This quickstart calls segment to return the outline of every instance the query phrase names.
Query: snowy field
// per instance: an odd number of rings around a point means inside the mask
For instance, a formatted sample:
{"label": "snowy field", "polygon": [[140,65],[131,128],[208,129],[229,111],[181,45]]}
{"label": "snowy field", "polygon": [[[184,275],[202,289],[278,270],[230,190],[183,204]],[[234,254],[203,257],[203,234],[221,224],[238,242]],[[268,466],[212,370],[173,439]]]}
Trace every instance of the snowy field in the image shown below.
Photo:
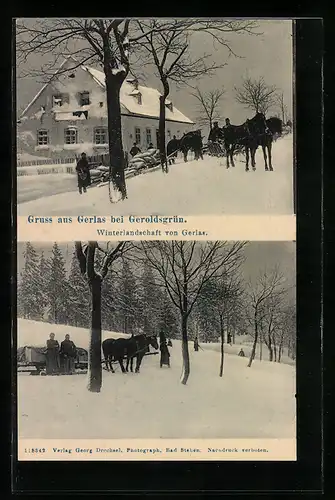
{"label": "snowy field", "polygon": [[[234,168],[226,169],[225,158],[217,158],[205,156],[203,161],[180,162],[170,167],[170,173],[166,175],[159,171],[137,176],[127,181],[128,199],[123,202],[111,205],[109,199],[107,186],[90,188],[86,195],[79,195],[74,186],[73,192],[68,192],[68,186],[64,186],[64,192],[57,191],[58,181],[52,181],[48,175],[39,175],[38,186],[39,196],[28,197],[27,191],[30,180],[22,179],[18,184],[18,215],[109,215],[136,215],[153,214],[162,215],[181,214],[185,215],[228,214],[293,214],[293,142],[292,133],[273,143],[273,162],[274,172],[265,172],[262,150],[259,148],[256,154],[257,171],[245,172],[244,156],[237,157]],[[45,191],[41,184],[45,181]]]}
{"label": "snowy field", "polygon": [[[247,358],[241,358],[234,354],[226,354],[224,376],[218,377],[220,358],[215,343],[210,350],[210,344],[201,344],[206,349],[194,352],[190,343],[191,374],[186,387],[179,382],[182,366],[180,341],[174,341],[171,350],[171,368],[159,368],[159,356],[148,356],[143,359],[140,374],[122,374],[119,369],[114,375],[103,370],[103,386],[100,394],[87,392],[85,375],[50,377],[18,375],[18,425],[20,438],[108,439],[121,438],[295,438],[295,368],[288,365],[255,360],[251,368],[247,368]],[[51,330],[60,341],[67,332],[79,347],[88,347],[88,333],[86,329],[22,320],[18,321],[18,347],[29,344],[44,345]],[[103,337],[121,337],[119,333],[104,332]]]}

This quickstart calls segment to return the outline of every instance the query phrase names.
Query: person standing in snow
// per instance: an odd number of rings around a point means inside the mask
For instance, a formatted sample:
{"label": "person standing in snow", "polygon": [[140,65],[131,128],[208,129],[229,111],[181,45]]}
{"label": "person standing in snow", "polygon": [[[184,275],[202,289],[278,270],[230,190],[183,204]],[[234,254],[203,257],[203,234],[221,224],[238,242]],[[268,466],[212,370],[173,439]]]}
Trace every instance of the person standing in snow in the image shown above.
{"label": "person standing in snow", "polygon": [[195,337],[194,342],[194,349],[196,352],[199,351],[199,344],[198,339],[199,338]]}
{"label": "person standing in snow", "polygon": [[135,141],[133,145],[133,146],[130,151],[130,155],[133,157],[139,153],[141,153],[141,151],[139,147],[137,145]]}
{"label": "person standing in snow", "polygon": [[70,335],[66,333],[65,338],[61,343],[60,352],[60,356],[63,372],[65,374],[73,374],[75,370],[75,359],[77,354],[77,350],[74,342],[70,340]]}
{"label": "person standing in snow", "polygon": [[170,355],[169,350],[167,345],[166,340],[165,340],[160,343],[161,358],[160,356],[160,367],[162,368],[163,365],[168,365],[166,366],[170,367]]}
{"label": "person standing in snow", "polygon": [[87,192],[87,188],[91,183],[90,173],[89,168],[89,164],[87,160],[86,153],[82,152],[81,157],[77,163],[76,168],[78,178],[78,182],[79,194],[82,194],[82,192],[86,193]]}
{"label": "person standing in snow", "polygon": [[210,153],[215,154],[213,155],[218,155],[221,153],[221,149],[218,143],[218,141],[221,136],[221,130],[218,125],[218,122],[214,122],[213,127],[210,131],[208,138],[209,147]]}
{"label": "person standing in snow", "polygon": [[58,375],[60,371],[59,343],[55,338],[55,334],[51,332],[49,338],[47,341],[46,364],[46,375]]}

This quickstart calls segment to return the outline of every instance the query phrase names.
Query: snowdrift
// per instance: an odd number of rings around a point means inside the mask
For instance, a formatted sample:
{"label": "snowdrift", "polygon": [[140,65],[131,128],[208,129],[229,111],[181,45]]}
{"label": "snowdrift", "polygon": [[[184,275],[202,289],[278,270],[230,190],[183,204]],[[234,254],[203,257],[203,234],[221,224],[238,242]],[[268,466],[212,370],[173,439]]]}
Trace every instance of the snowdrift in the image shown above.
{"label": "snowdrift", "polygon": [[[108,186],[90,188],[85,196],[74,193],[65,192],[48,196],[50,190],[46,187],[45,196],[18,204],[18,214],[22,215],[47,213],[49,215],[91,215],[94,211],[95,215],[109,215],[113,210],[113,215],[136,215],[153,214],[166,215],[177,214],[190,215],[223,214],[289,214],[293,214],[293,139],[291,133],[273,143],[273,172],[265,172],[262,152],[259,147],[256,155],[257,171],[245,172],[244,156],[238,155],[235,168],[226,169],[225,159],[205,156],[203,160],[177,163],[171,166],[168,176],[158,169],[145,175],[139,175],[127,180],[128,199],[113,205],[109,202]],[[20,199],[20,184],[18,187]]]}

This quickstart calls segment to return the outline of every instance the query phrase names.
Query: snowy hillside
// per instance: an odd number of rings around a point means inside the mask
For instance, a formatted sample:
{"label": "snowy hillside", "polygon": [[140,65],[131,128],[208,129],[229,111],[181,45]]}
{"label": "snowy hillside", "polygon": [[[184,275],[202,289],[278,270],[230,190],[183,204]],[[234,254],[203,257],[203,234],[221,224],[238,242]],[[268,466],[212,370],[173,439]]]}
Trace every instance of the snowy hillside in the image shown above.
{"label": "snowy hillside", "polygon": [[[251,368],[247,368],[247,359],[226,353],[224,376],[219,378],[219,352],[212,350],[202,350],[195,352],[190,347],[191,373],[186,387],[180,383],[181,363],[181,346],[179,341],[174,341],[171,351],[171,368],[159,368],[159,356],[147,356],[143,361],[140,374],[122,374],[119,370],[114,374],[103,371],[103,385],[101,394],[89,393],[86,388],[86,377],[82,375],[51,377],[31,376],[24,374],[18,374],[18,414],[19,436],[23,438],[174,438],[295,438],[295,369],[287,365],[255,360]],[[44,345],[52,330],[60,340],[66,332],[71,334],[71,338],[83,348],[88,345],[88,333],[86,329],[22,320],[18,321],[18,346],[31,343]],[[122,336],[105,332],[103,336]]]}
{"label": "snowy hillside", "polygon": [[[18,184],[18,198],[23,202],[18,204],[18,215],[38,215],[42,214],[55,215],[103,215],[114,214],[133,215],[156,214],[164,215],[179,214],[187,215],[224,214],[254,214],[258,213],[271,214],[293,214],[293,139],[291,133],[273,143],[273,162],[274,172],[265,172],[262,150],[258,149],[256,156],[257,171],[245,172],[244,156],[238,156],[235,168],[226,169],[225,159],[205,156],[203,161],[180,162],[171,166],[169,175],[165,175],[159,170],[127,180],[128,199],[121,203],[110,205],[107,186],[90,188],[87,194],[80,196],[78,192],[69,192],[68,186],[64,186],[64,192],[57,194],[57,180],[54,192],[51,196],[53,182],[41,175],[39,181],[39,195],[34,199],[21,192],[30,188],[25,185],[30,182],[23,177]],[[42,185],[45,181],[44,195]]]}

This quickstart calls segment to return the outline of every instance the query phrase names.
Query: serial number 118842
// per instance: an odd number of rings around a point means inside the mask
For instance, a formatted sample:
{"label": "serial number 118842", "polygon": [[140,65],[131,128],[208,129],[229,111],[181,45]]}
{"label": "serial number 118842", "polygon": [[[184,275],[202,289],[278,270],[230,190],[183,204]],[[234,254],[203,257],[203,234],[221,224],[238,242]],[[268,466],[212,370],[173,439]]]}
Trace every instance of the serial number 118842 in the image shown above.
{"label": "serial number 118842", "polygon": [[46,449],[44,448],[25,448],[25,453],[29,454],[32,453],[45,453],[46,451]]}

